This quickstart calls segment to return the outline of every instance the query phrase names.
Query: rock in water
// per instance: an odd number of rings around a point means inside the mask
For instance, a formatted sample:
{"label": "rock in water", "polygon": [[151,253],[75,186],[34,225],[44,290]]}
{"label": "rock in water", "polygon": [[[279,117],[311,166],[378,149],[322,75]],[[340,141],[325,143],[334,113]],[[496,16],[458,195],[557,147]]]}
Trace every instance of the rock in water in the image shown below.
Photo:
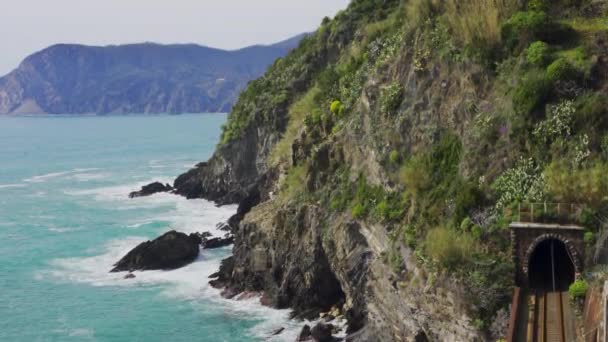
{"label": "rock in water", "polygon": [[312,341],[312,338],[311,329],[309,325],[304,325],[304,326],[301,330],[296,341],[297,342],[301,342]]}
{"label": "rock in water", "polygon": [[190,263],[196,259],[199,253],[200,238],[194,235],[189,236],[183,233],[171,231],[154,240],[141,243],[128,253],[120,260],[115,264],[111,272],[115,272],[141,270],[168,270],[182,267]]}
{"label": "rock in water", "polygon": [[173,187],[168,184],[163,184],[159,182],[154,182],[144,186],[138,191],[131,192],[129,195],[129,198],[132,198],[149,196],[156,193],[163,192],[169,192],[173,190]]}
{"label": "rock in water", "polygon": [[311,334],[314,340],[320,342],[330,342],[334,340],[332,334],[333,326],[330,324],[328,324],[319,323],[313,327],[311,331]]}

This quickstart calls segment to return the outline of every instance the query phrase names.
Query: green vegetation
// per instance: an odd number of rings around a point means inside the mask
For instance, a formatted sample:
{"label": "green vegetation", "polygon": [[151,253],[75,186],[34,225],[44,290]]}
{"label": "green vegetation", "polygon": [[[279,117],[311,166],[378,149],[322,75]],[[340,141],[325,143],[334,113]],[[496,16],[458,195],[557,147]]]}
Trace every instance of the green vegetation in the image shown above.
{"label": "green vegetation", "polygon": [[540,41],[536,41],[531,44],[526,51],[526,55],[528,63],[538,66],[544,66],[547,61],[549,60],[550,56],[550,48],[548,44],[544,42]]}
{"label": "green vegetation", "polygon": [[275,147],[270,157],[270,163],[274,165],[278,164],[280,161],[288,159],[291,154],[291,147],[297,135],[306,116],[314,110],[315,106],[314,100],[319,92],[318,87],[313,87],[299,100],[293,104],[291,106],[289,110],[289,122],[281,140]]}
{"label": "green vegetation", "polygon": [[532,112],[541,109],[550,95],[550,90],[551,84],[544,72],[537,71],[533,71],[524,76],[519,87],[515,89],[515,93],[513,95],[513,107],[517,113],[526,116]]}
{"label": "green vegetation", "polygon": [[444,267],[448,269],[453,269],[459,265],[471,260],[476,248],[476,243],[474,238],[470,235],[461,233],[454,230],[443,227],[439,227],[430,230],[427,234],[424,245],[426,254],[439,263]]}
{"label": "green vegetation", "polygon": [[503,24],[501,32],[503,40],[508,48],[514,48],[530,42],[537,39],[541,38],[542,33],[546,30],[549,22],[548,18],[545,12],[541,11],[531,10],[533,11],[517,12]]}
{"label": "green vegetation", "polygon": [[336,100],[332,102],[330,106],[330,110],[334,115],[338,116],[342,116],[344,111],[344,105],[338,100]]}
{"label": "green vegetation", "polygon": [[575,299],[580,298],[584,298],[588,289],[588,285],[586,281],[581,279],[577,279],[574,283],[570,285],[569,290],[570,297]]}
{"label": "green vegetation", "polygon": [[393,114],[397,110],[401,103],[403,99],[403,90],[402,86],[398,83],[392,83],[382,91],[380,102],[382,113],[389,115]]}
{"label": "green vegetation", "polygon": [[408,1],[354,0],[347,10],[323,22],[323,26],[296,51],[273,66],[265,78],[252,83],[235,108],[224,131],[224,144],[233,141],[245,132],[258,132],[259,126],[272,132],[282,132],[281,140],[272,149],[269,174],[277,173],[282,182],[279,197],[295,209],[305,203],[324,208],[319,219],[328,222],[326,236],[330,237],[336,224],[355,220],[386,231],[391,246],[382,254],[400,287],[417,286],[405,270],[403,249],[410,248],[417,267],[428,273],[426,286],[447,277],[471,295],[468,301],[471,317],[481,329],[487,329],[496,312],[508,304],[513,279],[508,228],[509,210],[521,203],[542,201],[573,203],[584,210],[587,243],[599,236],[597,217],[608,217],[608,96],[604,95],[608,82],[591,70],[604,70],[596,57],[602,54],[607,29],[604,18],[579,18],[579,4],[532,0],[521,6],[517,0],[412,0]]}
{"label": "green vegetation", "polygon": [[566,80],[571,78],[575,76],[576,71],[569,61],[564,58],[559,58],[547,67],[547,77],[550,81],[554,82],[562,80]]}

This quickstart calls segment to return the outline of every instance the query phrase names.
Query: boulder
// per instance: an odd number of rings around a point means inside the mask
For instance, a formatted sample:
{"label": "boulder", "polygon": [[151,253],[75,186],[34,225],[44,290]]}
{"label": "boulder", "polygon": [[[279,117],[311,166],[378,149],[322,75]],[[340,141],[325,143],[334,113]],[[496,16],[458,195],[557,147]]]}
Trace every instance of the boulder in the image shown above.
{"label": "boulder", "polygon": [[283,327],[277,329],[272,332],[271,336],[275,336],[281,334],[283,331],[284,333],[285,328]]}
{"label": "boulder", "polygon": [[311,329],[309,325],[304,325],[299,334],[296,340],[296,342],[305,342],[312,341],[312,338]]}
{"label": "boulder", "polygon": [[123,277],[125,278],[123,279],[132,279],[136,277],[133,273],[129,273]]}
{"label": "boulder", "polygon": [[332,335],[332,332],[334,327],[330,324],[318,323],[311,329],[311,334],[315,342],[329,342],[334,341],[334,339]]}
{"label": "boulder", "polygon": [[168,192],[173,191],[173,187],[168,184],[163,184],[159,182],[154,182],[144,186],[138,191],[131,192],[129,195],[129,198],[133,198],[149,196],[156,193],[163,192]]}
{"label": "boulder", "polygon": [[143,242],[134,248],[115,264],[111,272],[115,272],[141,270],[169,270],[182,267],[190,263],[196,259],[199,254],[199,245],[201,241],[199,237],[195,235],[188,235],[174,231],[170,231],[152,241]]}

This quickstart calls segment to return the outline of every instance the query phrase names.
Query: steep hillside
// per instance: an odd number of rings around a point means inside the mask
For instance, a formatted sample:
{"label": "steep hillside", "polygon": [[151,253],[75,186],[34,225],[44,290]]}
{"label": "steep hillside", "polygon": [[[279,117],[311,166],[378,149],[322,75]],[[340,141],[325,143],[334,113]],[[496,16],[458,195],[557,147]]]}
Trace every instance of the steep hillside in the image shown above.
{"label": "steep hillside", "polygon": [[545,201],[576,203],[590,244],[595,240],[607,207],[608,182],[603,176],[608,170],[607,23],[605,1],[425,0],[354,0],[346,10],[328,20],[287,57],[276,61],[265,75],[250,84],[236,103],[214,156],[174,181],[179,193],[189,197],[203,197],[222,203],[240,203],[239,213],[230,221],[236,236],[234,256],[224,262],[214,285],[228,288],[228,293],[252,290],[265,292],[264,298],[276,307],[290,307],[300,316],[312,317],[336,305],[346,317],[354,340],[380,341],[494,341],[504,337],[513,277],[508,226],[512,206],[522,202]]}
{"label": "steep hillside", "polygon": [[301,39],[301,35],[271,46],[254,46],[234,51],[227,51],[195,45],[178,45],[140,44],[100,47],[64,44],[51,46],[26,58],[17,69],[0,79],[0,114],[45,113],[53,114],[112,113],[150,113],[225,112],[230,110],[240,92],[249,81],[262,75],[270,64],[296,47]]}

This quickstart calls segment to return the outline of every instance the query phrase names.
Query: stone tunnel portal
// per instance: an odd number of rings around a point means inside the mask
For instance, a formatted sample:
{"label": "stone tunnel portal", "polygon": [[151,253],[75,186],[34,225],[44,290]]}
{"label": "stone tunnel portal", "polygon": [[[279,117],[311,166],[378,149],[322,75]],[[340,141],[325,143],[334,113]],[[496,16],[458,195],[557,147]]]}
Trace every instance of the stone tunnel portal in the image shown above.
{"label": "stone tunnel portal", "polygon": [[537,245],[530,256],[528,273],[529,277],[529,288],[547,291],[567,291],[569,286],[575,281],[575,269],[574,264],[567,247],[563,242],[557,239],[547,239]]}

